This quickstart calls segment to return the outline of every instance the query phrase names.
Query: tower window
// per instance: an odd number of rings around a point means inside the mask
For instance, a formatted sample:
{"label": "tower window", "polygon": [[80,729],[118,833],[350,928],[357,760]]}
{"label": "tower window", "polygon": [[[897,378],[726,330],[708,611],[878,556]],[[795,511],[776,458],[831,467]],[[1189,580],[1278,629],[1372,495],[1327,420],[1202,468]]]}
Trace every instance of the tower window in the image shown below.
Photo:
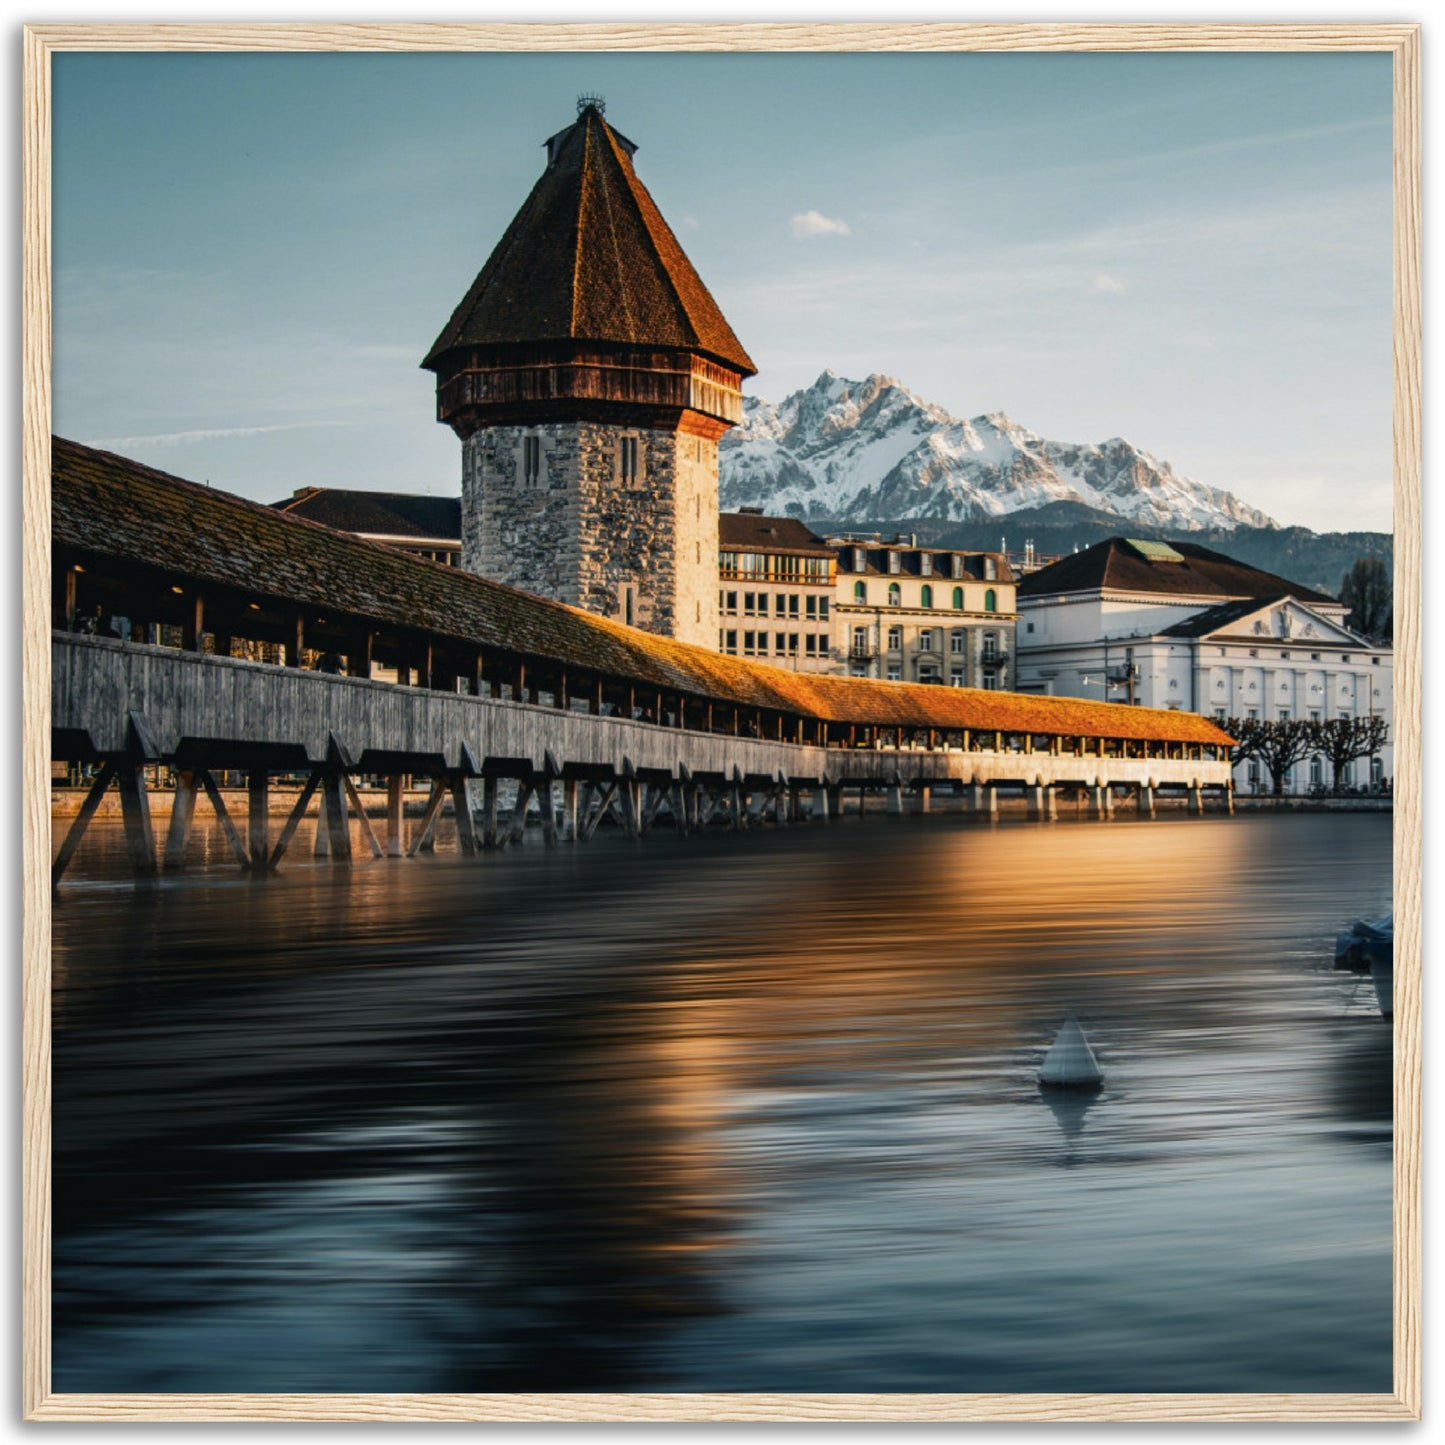
{"label": "tower window", "polygon": [[523,470],[524,484],[530,488],[539,485],[541,469],[541,442],[539,436],[531,435],[523,438]]}
{"label": "tower window", "polygon": [[634,436],[625,436],[620,439],[619,457],[620,479],[623,485],[635,485],[638,477],[639,449],[639,439]]}

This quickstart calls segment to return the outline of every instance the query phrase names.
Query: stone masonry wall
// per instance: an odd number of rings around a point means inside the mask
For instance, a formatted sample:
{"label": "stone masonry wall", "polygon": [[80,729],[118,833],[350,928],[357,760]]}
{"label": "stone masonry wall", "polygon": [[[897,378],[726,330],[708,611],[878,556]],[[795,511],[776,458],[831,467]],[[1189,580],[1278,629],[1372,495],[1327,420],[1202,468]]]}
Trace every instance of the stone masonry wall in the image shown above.
{"label": "stone masonry wall", "polygon": [[[474,434],[463,445],[463,567],[482,575],[659,633],[715,649],[717,645],[717,444],[684,434],[583,422],[569,422],[529,427],[491,427]],[[529,436],[540,443],[540,466],[534,482],[526,477],[525,450]],[[636,441],[637,472],[631,480],[623,476],[623,441]]]}

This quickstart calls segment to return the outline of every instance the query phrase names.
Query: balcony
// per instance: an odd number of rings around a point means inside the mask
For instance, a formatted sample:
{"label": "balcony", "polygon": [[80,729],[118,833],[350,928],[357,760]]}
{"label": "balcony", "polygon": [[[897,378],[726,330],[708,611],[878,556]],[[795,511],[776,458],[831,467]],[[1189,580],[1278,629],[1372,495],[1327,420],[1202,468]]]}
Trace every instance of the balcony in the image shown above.
{"label": "balcony", "polygon": [[866,662],[874,660],[880,655],[877,642],[860,642],[855,640],[851,645],[848,651],[849,660]]}

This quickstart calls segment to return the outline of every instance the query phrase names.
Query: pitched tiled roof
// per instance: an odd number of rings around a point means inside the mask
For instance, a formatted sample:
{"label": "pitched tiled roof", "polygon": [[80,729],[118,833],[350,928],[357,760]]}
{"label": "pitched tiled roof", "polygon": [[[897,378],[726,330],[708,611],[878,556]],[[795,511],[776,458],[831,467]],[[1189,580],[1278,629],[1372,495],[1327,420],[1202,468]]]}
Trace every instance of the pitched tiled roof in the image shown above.
{"label": "pitched tiled roof", "polygon": [[327,488],[307,488],[297,495],[272,504],[279,510],[341,530],[377,536],[459,540],[461,535],[461,504],[459,498]]}
{"label": "pitched tiled roof", "polygon": [[722,548],[772,552],[805,553],[832,557],[833,549],[800,521],[794,518],[762,516],[750,513],[722,513],[719,518],[719,543]]}
{"label": "pitched tiled roof", "polygon": [[613,131],[595,107],[588,106],[573,125],[549,142],[549,164],[422,364],[435,370],[443,354],[458,346],[586,340],[700,352],[750,376],[755,367],[633,169],[630,144]]}
{"label": "pitched tiled roof", "polygon": [[1068,699],[795,673],[660,637],[157,471],[133,461],[55,437],[52,446],[52,532],[54,545],[151,567],[199,583],[214,582],[260,597],[276,598],[487,647],[522,653],[574,669],[577,676],[601,674],[706,700],[839,722],[1220,743],[1226,735],[1201,716]]}
{"label": "pitched tiled roof", "polygon": [[1141,548],[1122,537],[1112,537],[1081,552],[1064,557],[1020,580],[1019,599],[1101,589],[1178,596],[1214,597],[1220,599],[1273,598],[1288,594],[1302,601],[1333,602],[1333,598],[1190,542],[1174,541],[1167,545],[1181,560],[1168,560],[1146,555],[1151,548]]}

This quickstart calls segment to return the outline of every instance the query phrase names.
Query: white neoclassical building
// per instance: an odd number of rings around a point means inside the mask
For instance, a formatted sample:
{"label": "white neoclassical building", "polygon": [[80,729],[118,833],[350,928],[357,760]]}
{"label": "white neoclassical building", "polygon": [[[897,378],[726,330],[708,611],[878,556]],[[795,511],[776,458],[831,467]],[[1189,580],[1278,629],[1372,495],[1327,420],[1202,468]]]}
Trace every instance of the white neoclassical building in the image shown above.
{"label": "white neoclassical building", "polygon": [[[1217,719],[1252,716],[1265,719],[1393,716],[1392,653],[1345,628],[1346,607],[1335,599],[1188,542],[1160,543],[1115,537],[1020,579],[1017,591],[1017,690],[1199,712]],[[1393,776],[1392,744],[1376,757],[1355,762],[1344,780],[1355,786],[1377,785]],[[1292,769],[1288,791],[1302,793],[1331,778],[1324,760],[1310,758]],[[1257,762],[1240,766],[1235,785],[1246,792],[1269,781]]]}

